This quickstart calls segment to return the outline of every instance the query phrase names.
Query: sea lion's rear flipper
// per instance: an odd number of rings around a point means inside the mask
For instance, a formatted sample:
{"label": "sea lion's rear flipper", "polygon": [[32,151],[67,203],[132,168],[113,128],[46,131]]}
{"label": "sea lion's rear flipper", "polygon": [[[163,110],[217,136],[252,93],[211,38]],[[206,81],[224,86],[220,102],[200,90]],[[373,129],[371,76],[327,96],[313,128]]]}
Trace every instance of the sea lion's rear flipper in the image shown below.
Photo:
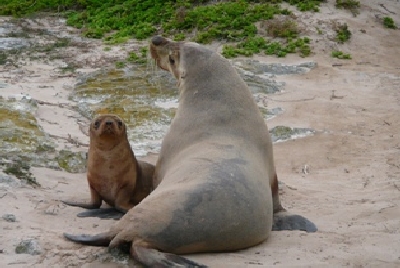
{"label": "sea lion's rear flipper", "polygon": [[101,208],[99,209],[91,209],[77,214],[78,217],[97,217],[103,219],[109,219],[109,218],[117,220],[121,218],[125,213],[122,212],[114,208]]}
{"label": "sea lion's rear flipper", "polygon": [[272,231],[293,230],[299,230],[309,232],[315,232],[318,230],[315,224],[310,221],[306,218],[302,216],[298,215],[283,215],[279,213],[278,214],[274,214]]}
{"label": "sea lion's rear flipper", "polygon": [[158,267],[162,268],[173,267],[187,267],[187,268],[191,267],[195,268],[196,267],[207,267],[207,266],[199,264],[181,256],[173,254],[161,252],[155,249],[138,246],[132,246],[132,250],[131,254],[133,255],[134,259],[147,267]]}
{"label": "sea lion's rear flipper", "polygon": [[110,237],[109,233],[102,233],[95,235],[80,234],[76,235],[72,234],[64,233],[64,237],[69,240],[80,243],[85,245],[98,246],[104,247],[108,246],[112,238],[113,237]]}

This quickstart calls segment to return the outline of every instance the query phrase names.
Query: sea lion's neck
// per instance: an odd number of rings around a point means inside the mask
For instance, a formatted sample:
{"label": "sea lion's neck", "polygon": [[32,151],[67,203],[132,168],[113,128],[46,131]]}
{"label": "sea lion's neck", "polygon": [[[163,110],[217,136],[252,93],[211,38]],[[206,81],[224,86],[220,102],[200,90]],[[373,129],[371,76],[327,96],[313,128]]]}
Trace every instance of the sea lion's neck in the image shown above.
{"label": "sea lion's neck", "polygon": [[126,142],[124,138],[123,137],[119,137],[111,136],[110,137],[106,136],[103,136],[99,137],[94,138],[96,139],[91,139],[90,147],[101,151],[110,151],[114,150],[119,147],[124,146],[126,146]]}

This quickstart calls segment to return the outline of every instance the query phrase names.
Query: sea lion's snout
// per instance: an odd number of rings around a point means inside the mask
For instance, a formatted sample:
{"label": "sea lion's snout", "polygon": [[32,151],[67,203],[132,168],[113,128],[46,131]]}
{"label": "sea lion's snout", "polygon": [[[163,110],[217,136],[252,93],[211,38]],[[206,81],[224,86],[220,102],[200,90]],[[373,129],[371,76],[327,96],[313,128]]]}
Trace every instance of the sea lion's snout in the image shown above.
{"label": "sea lion's snout", "polygon": [[167,43],[167,39],[161,36],[157,36],[153,37],[151,41],[153,45],[157,46],[162,45],[166,43]]}
{"label": "sea lion's snout", "polygon": [[103,133],[108,133],[110,134],[115,132],[115,126],[114,122],[115,123],[113,119],[106,119],[104,122]]}

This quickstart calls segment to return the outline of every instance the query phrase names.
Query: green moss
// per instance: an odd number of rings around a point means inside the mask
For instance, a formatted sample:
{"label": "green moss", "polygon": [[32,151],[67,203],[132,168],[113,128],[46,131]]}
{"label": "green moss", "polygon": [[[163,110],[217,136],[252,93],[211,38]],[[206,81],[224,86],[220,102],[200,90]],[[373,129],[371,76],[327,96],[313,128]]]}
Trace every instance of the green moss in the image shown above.
{"label": "green moss", "polygon": [[146,71],[146,66],[140,66],[135,71],[134,76],[128,77],[125,75],[124,71],[120,70],[110,71],[89,79],[83,84],[76,87],[71,95],[71,100],[87,103],[79,110],[84,116],[92,117],[97,114],[103,114],[110,113],[119,115],[131,130],[137,129],[141,129],[147,124],[163,123],[170,124],[170,119],[174,116],[175,108],[167,109],[161,108],[155,105],[156,101],[172,99],[177,98],[178,93],[174,87],[163,88],[160,92],[160,87],[151,80],[154,74]]}
{"label": "green moss", "polygon": [[56,159],[60,167],[64,170],[71,173],[77,173],[84,172],[86,165],[86,159],[81,152],[73,152],[65,150],[62,150],[58,152],[58,157],[57,155]]}
{"label": "green moss", "polygon": [[292,128],[287,126],[277,126],[273,128],[272,128],[270,132],[271,132],[275,135],[279,137],[284,136],[290,136],[292,133]]}
{"label": "green moss", "polygon": [[0,65],[5,65],[7,61],[7,56],[6,52],[2,51],[0,51]]}
{"label": "green moss", "polygon": [[27,162],[20,159],[16,160],[15,160],[10,163],[5,165],[3,172],[7,174],[16,176],[17,178],[26,182],[31,185],[40,187],[40,185],[36,180],[36,179],[30,171],[30,166]]}

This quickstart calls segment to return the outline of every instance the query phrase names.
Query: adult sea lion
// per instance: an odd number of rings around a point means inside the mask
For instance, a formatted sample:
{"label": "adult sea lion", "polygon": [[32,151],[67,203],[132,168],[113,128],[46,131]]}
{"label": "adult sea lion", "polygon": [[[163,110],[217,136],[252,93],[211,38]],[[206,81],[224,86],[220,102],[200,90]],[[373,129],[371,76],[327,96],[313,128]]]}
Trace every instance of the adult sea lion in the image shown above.
{"label": "adult sea lion", "polygon": [[159,157],[157,161],[153,184],[158,187],[138,205],[131,209],[107,232],[92,236],[64,234],[67,239],[89,245],[116,247],[125,243],[131,243],[130,251],[134,259],[148,266],[167,267],[180,264],[192,266],[198,265],[176,254],[230,251],[242,249],[257,245],[267,239],[271,231],[273,223],[273,210],[280,210],[277,179],[273,159],[272,143],[267,128],[250,91],[228,60],[198,44],[185,42],[173,42],[163,37],[157,36],[151,40],[150,50],[152,57],[160,68],[171,72],[178,79],[179,91],[179,106],[169,131],[163,140]]}
{"label": "adult sea lion", "polygon": [[[127,129],[122,119],[115,115],[107,114],[95,117],[90,124],[90,141],[87,164],[87,178],[90,190],[91,198],[91,202],[63,201],[66,205],[77,206],[94,210],[78,214],[78,216],[120,217],[130,209],[149,195],[152,190],[152,179],[155,169],[153,165],[136,159],[129,143],[127,136]],[[103,200],[109,205],[118,210],[117,212],[107,209],[97,210],[101,205]]]}

